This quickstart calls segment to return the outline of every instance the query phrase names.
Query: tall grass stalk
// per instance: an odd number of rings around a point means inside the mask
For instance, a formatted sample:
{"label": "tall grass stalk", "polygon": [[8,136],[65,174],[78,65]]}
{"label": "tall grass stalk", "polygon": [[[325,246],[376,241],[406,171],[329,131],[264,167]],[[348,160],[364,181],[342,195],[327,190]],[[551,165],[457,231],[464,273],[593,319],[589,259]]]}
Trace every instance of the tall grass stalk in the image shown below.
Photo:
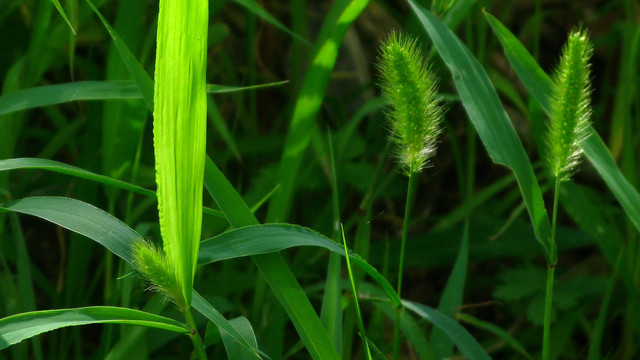
{"label": "tall grass stalk", "polygon": [[[592,49],[586,31],[578,27],[572,31],[564,48],[560,63],[554,77],[554,83],[553,96],[551,100],[552,111],[546,137],[547,143],[546,164],[550,173],[555,179],[552,221],[551,250],[552,255],[556,253],[556,234],[558,199],[561,183],[569,179],[578,163],[582,151],[581,144],[587,138],[591,110],[589,97],[591,92],[589,59],[592,53]],[[557,259],[552,259],[548,264],[545,301],[545,309],[543,327],[543,360],[548,360],[550,356],[550,331],[554,275]]]}
{"label": "tall grass stalk", "polygon": [[[413,206],[419,174],[435,151],[437,137],[441,131],[440,124],[442,116],[441,101],[437,93],[437,80],[427,67],[422,56],[422,51],[415,40],[394,31],[381,46],[379,66],[382,92],[388,103],[387,114],[390,120],[389,125],[396,148],[398,159],[409,179],[402,233],[397,285],[397,294],[401,298],[405,251],[411,211]],[[393,359],[399,359],[399,325],[402,308],[395,313],[394,324]]]}

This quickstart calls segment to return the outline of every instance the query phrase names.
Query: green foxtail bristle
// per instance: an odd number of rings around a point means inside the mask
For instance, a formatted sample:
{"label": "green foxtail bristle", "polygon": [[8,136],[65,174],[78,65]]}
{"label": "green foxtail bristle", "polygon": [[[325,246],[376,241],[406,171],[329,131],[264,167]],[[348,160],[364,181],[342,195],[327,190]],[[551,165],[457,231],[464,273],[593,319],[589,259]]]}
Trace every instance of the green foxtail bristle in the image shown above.
{"label": "green foxtail bristle", "polygon": [[387,114],[390,120],[390,126],[393,139],[396,143],[398,157],[407,173],[418,172],[428,164],[428,159],[435,151],[437,137],[441,131],[440,126],[442,115],[441,100],[437,92],[437,80],[424,63],[420,48],[416,41],[396,32],[392,32],[380,47],[379,69],[381,78],[380,85],[382,92],[388,103]]}
{"label": "green foxtail bristle", "polygon": [[588,135],[587,131],[590,121],[591,112],[590,97],[591,92],[589,59],[592,53],[592,49],[587,31],[577,28],[572,31],[564,48],[560,63],[554,75],[554,83],[553,96],[551,100],[552,108],[552,113],[548,127],[546,140],[547,150],[546,162],[549,172],[556,178],[560,180],[567,180],[571,175],[579,161],[582,151],[581,144]]}
{"label": "green foxtail bristle", "polygon": [[139,275],[149,282],[149,288],[160,293],[166,298],[172,301],[181,309],[187,309],[187,304],[182,292],[182,287],[176,274],[175,267],[165,255],[164,251],[153,244],[138,238],[134,243],[132,247],[133,262],[132,263],[134,268]]}

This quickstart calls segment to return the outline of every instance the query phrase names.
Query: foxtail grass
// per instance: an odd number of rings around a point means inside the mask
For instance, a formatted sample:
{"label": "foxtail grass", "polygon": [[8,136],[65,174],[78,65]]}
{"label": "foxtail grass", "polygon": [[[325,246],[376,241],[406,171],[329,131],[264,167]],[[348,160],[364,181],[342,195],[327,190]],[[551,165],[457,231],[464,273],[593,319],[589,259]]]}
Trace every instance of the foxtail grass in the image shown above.
{"label": "foxtail grass", "polygon": [[[560,63],[553,77],[554,84],[551,102],[552,111],[546,135],[546,166],[551,176],[555,179],[551,243],[551,254],[556,253],[556,231],[558,200],[561,182],[569,180],[578,165],[582,149],[581,145],[588,135],[587,130],[589,126],[591,113],[590,96],[591,91],[590,80],[590,67],[589,62],[592,52],[592,48],[587,31],[579,27],[571,32],[564,48]],[[546,285],[545,307],[543,327],[543,360],[548,360],[550,356],[550,330],[554,275],[557,259],[552,259],[548,265]]]}
{"label": "foxtail grass", "polygon": [[[409,179],[402,234],[400,256],[398,269],[397,294],[401,297],[406,242],[409,226],[410,213],[413,206],[419,173],[429,164],[428,160],[435,153],[437,138],[441,131],[440,125],[442,116],[441,100],[437,92],[437,80],[423,60],[422,51],[415,40],[393,31],[380,47],[379,71],[381,80],[380,87],[383,95],[388,102],[387,113],[392,139],[396,146],[397,158]],[[400,309],[395,314],[394,325],[393,358],[399,359],[399,331]]]}

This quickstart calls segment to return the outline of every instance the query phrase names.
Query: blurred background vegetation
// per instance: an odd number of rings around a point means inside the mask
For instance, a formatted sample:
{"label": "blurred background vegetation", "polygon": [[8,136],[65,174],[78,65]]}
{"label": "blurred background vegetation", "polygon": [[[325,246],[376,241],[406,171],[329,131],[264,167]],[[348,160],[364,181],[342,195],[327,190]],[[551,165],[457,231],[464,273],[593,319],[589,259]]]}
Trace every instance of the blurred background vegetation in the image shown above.
{"label": "blurred background vegetation", "polygon": [[[533,233],[514,178],[506,168],[494,165],[476,136],[460,103],[450,75],[404,1],[372,0],[345,36],[320,112],[299,174],[289,222],[306,226],[333,238],[334,224],[328,132],[332,132],[341,215],[348,241],[367,238],[352,246],[380,271],[394,279],[403,218],[406,180],[387,148],[388,131],[376,82],[377,45],[393,29],[401,29],[418,37],[441,82],[440,88],[447,101],[445,129],[431,166],[421,173],[408,246],[403,297],[437,308],[458,253],[466,222],[469,236],[469,261],[461,306],[453,312],[495,359],[520,359],[524,357],[486,324],[494,324],[516,339],[532,354],[539,352],[544,295],[545,260]],[[208,154],[250,205],[258,204],[276,188],[278,167],[293,108],[323,22],[331,13],[331,0],[258,1],[211,1],[207,83],[242,86],[289,80],[285,85],[250,91],[209,95]],[[640,36],[640,3],[630,0],[599,1],[525,0],[512,1],[458,0],[466,5],[454,27],[457,34],[486,69],[531,158],[549,205],[553,199],[533,135],[543,114],[516,77],[482,12],[496,16],[521,40],[548,73],[554,68],[569,30],[580,23],[590,32],[595,50],[593,58],[593,125],[610,149],[627,179],[637,188],[640,174],[638,76]],[[601,315],[605,330],[601,343],[602,359],[638,359],[640,314],[630,303],[629,285],[640,286],[640,249],[637,232],[592,166],[586,160],[561,195],[559,239],[560,259],[554,296],[553,359],[586,359],[593,329]],[[0,158],[34,157],[51,159],[155,189],[151,120],[142,100],[79,101],[0,116]],[[153,308],[171,313],[172,307],[147,301],[150,296],[136,279],[115,280],[128,272],[118,260],[84,238],[32,217],[20,217],[35,291],[30,304],[25,302],[18,271],[22,250],[12,240],[17,228],[4,219],[1,227],[0,316],[31,310],[106,304]],[[77,35],[73,35],[49,0],[0,0],[0,74],[3,95],[29,87],[92,80],[130,80],[129,74],[103,25],[83,0],[61,0]],[[306,358],[293,327],[286,326],[277,350],[270,328],[286,319],[249,259],[220,262],[199,270],[195,287],[229,318],[246,315],[270,354],[283,354],[289,358]],[[2,201],[36,195],[59,195],[80,199],[106,210],[149,237],[159,239],[155,200],[63,175],[36,170],[0,172],[0,197]],[[150,75],[153,70],[158,1],[95,1],[100,10]],[[46,358],[104,358],[118,343],[120,327],[107,325],[67,329],[41,336]],[[314,304],[320,304],[327,270],[327,252],[306,248],[286,252],[289,263]],[[143,358],[184,357],[191,344],[149,329],[147,338],[135,352]],[[393,325],[373,306],[363,306],[370,337],[387,353]],[[224,232],[228,225],[224,219],[205,214],[202,239]],[[627,265],[614,274],[614,263],[602,253],[607,243],[626,244],[619,260]],[[30,352],[24,343],[1,353],[0,358],[18,359]],[[224,356],[223,348],[211,330],[212,352]],[[343,353],[350,358],[360,357],[359,341]],[[403,351],[407,359],[418,358],[408,345]],[[267,205],[257,211],[258,220],[266,219]],[[275,25],[276,21],[306,41],[302,41]],[[602,307],[607,293],[611,307]],[[417,1],[429,8],[430,0]],[[204,205],[215,207],[208,197]]]}

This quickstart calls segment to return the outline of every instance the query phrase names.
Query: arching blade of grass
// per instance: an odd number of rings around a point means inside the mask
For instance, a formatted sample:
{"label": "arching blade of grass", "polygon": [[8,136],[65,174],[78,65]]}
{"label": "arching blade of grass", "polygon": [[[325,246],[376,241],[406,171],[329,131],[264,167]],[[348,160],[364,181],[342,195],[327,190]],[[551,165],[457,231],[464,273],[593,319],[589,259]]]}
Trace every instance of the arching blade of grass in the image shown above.
{"label": "arching blade of grass", "polygon": [[[295,225],[283,224],[263,224],[244,227],[227,232],[202,242],[199,255],[199,265],[208,264],[214,262],[233,258],[278,252],[292,247],[305,246],[313,246],[325,248],[331,252],[344,255],[344,248],[337,243],[315,231]],[[373,278],[381,287],[395,306],[401,306],[400,301],[391,285],[379,272],[358,255],[350,251],[349,256],[351,261]]]}
{"label": "arching blade of grass", "polygon": [[[74,199],[62,197],[31,197],[0,204],[0,212],[8,211],[36,216],[87,237],[99,243],[130,264],[132,259],[130,250],[135,239],[142,238],[139,234],[122,222],[108,213],[101,210],[87,203]],[[192,306],[215,324],[231,334],[237,341],[251,349],[238,332],[221,314],[194,291]],[[252,349],[256,354],[258,349]]]}
{"label": "arching blade of grass", "polygon": [[298,34],[294,32],[281,23],[280,21],[264,9],[263,9],[259,3],[254,0],[232,0],[236,3],[244,7],[265,21],[288,34],[293,38],[298,41],[306,45],[311,46],[311,43]]}
{"label": "arching blade of grass", "polygon": [[512,170],[517,180],[531,219],[537,239],[544,249],[547,257],[550,261],[555,261],[557,254],[551,252],[550,241],[551,230],[548,216],[544,205],[540,188],[535,177],[534,171],[520,140],[512,124],[500,102],[498,96],[485,71],[461,41],[429,11],[416,4],[412,1],[408,0],[411,6],[431,38],[435,47],[450,70],[465,109],[488,153],[494,162],[507,166]]}
{"label": "arching blade of grass", "polygon": [[45,106],[59,104],[72,101],[90,100],[125,99],[142,98],[136,84],[131,81],[84,81],[71,83],[36,87],[11,93],[4,96],[0,97],[0,114],[4,114],[29,109]]}
{"label": "arching blade of grass", "polygon": [[[92,100],[133,99],[139,99],[144,98],[140,92],[138,83],[126,80],[120,81],[85,81],[35,87],[18,91],[0,97],[0,115],[30,109],[75,101]],[[207,84],[207,92],[211,94],[229,93],[280,86],[288,83],[288,80],[270,83],[243,87],[212,84]]]}
{"label": "arching blade of grass", "polygon": [[23,313],[0,319],[0,350],[28,338],[47,332],[64,327],[104,323],[130,324],[157,328],[183,334],[190,334],[189,330],[182,324],[172,319],[161,316],[133,309],[105,306],[40,311]]}
{"label": "arching blade of grass", "polygon": [[115,254],[128,262],[132,260],[130,249],[134,240],[140,238],[138,234],[118,219],[107,213],[87,203],[74,199],[62,197],[31,197],[0,204],[0,211],[8,211],[21,213],[39,217],[90,238],[94,240],[110,250]]}
{"label": "arching blade of grass", "polygon": [[[400,315],[400,328],[406,337],[406,339],[412,344],[413,349],[421,360],[434,360],[436,359],[432,352],[431,346],[427,341],[427,337],[424,332],[410,314],[403,310]],[[390,303],[374,301],[373,303],[376,307],[378,309],[385,313],[387,317],[391,320],[395,317],[395,309]],[[384,356],[383,359],[387,359]]]}
{"label": "arching blade of grass", "polygon": [[[341,42],[351,24],[365,8],[370,0],[353,0],[344,9],[334,26],[330,35],[319,49],[306,76],[295,106],[289,130],[286,139],[277,179],[281,186],[270,202],[267,218],[267,222],[286,221],[295,187],[295,179],[297,179],[301,163],[311,138],[310,128],[322,103],[329,80],[329,76],[335,64]],[[339,1],[333,6],[341,6]]]}
{"label": "arching blade of grass", "polygon": [[470,333],[454,320],[447,316],[430,307],[408,301],[403,301],[404,306],[415,313],[422,318],[430,322],[435,326],[444,331],[455,344],[461,353],[470,360],[490,360],[491,358],[475,339],[469,334]]}
{"label": "arching blade of grass", "polygon": [[126,182],[102,175],[96,174],[91,172],[74,166],[51,160],[36,158],[16,158],[12,159],[0,160],[0,172],[4,171],[20,169],[43,169],[59,173],[73,176],[101,183],[122,189],[132,191],[147,196],[155,197],[155,192]]}
{"label": "arching blade of grass", "polygon": [[[508,60],[531,95],[540,105],[546,113],[550,115],[551,109],[549,100],[552,92],[552,82],[550,78],[540,67],[534,59],[516,37],[495,18],[489,14],[485,13],[488,21],[504,48]],[[583,142],[583,149],[587,158],[593,165],[622,206],[636,228],[640,232],[640,194],[625,178],[611,156],[605,144],[594,129],[589,127],[590,136]]]}

